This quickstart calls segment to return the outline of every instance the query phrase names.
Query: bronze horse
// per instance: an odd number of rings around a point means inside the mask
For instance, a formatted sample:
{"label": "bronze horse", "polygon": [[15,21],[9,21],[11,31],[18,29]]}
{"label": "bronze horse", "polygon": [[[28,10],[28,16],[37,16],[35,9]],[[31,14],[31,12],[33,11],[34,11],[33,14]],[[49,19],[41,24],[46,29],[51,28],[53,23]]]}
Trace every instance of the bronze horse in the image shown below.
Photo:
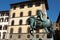
{"label": "bronze horse", "polygon": [[[43,13],[40,9],[37,14],[37,17],[31,16],[30,19],[30,26],[32,29],[32,31],[37,30],[35,29],[40,29],[44,28],[47,33],[55,34],[54,33],[54,31],[52,25],[52,21],[49,19],[43,18]],[[31,33],[33,34],[35,32]]]}

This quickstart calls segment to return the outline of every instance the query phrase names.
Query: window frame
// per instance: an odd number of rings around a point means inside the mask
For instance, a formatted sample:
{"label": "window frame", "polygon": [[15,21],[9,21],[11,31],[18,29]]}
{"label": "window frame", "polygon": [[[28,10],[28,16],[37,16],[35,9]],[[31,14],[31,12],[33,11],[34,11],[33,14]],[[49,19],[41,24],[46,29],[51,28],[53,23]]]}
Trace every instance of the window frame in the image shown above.
{"label": "window frame", "polygon": [[27,28],[27,33],[30,33],[30,27]]}
{"label": "window frame", "polygon": [[19,26],[18,33],[22,33],[22,28],[20,27]]}
{"label": "window frame", "polygon": [[12,18],[15,18],[15,13],[13,13],[12,16]]}
{"label": "window frame", "polygon": [[11,21],[11,26],[14,26],[14,20]]}
{"label": "window frame", "polygon": [[13,32],[13,28],[10,29],[10,34],[14,33]]}
{"label": "window frame", "polygon": [[28,14],[28,16],[31,16],[32,15],[32,11],[29,11]]}
{"label": "window frame", "polygon": [[20,17],[23,17],[23,12],[20,12]]}
{"label": "window frame", "polygon": [[19,25],[22,25],[23,21],[21,18],[19,21]]}

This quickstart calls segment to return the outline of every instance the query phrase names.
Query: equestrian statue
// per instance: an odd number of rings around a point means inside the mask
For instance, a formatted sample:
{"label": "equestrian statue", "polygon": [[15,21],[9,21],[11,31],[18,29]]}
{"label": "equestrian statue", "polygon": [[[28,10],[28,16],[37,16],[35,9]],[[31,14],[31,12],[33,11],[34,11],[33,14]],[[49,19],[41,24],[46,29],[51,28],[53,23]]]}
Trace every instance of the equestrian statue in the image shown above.
{"label": "equestrian statue", "polygon": [[46,33],[48,33],[52,34],[52,37],[54,35],[54,31],[52,25],[52,21],[48,18],[43,18],[43,13],[40,9],[37,14],[37,17],[31,16],[30,19],[30,27],[33,29],[31,31],[33,32],[31,33],[33,37],[34,35],[34,30],[41,29],[45,29]]}

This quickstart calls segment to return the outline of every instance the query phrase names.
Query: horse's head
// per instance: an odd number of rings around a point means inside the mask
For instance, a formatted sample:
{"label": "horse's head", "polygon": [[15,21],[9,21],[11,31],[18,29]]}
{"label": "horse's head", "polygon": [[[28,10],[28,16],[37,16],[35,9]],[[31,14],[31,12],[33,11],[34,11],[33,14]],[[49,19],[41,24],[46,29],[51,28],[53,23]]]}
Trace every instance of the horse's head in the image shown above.
{"label": "horse's head", "polygon": [[33,16],[30,17],[31,21],[32,20],[36,18]]}

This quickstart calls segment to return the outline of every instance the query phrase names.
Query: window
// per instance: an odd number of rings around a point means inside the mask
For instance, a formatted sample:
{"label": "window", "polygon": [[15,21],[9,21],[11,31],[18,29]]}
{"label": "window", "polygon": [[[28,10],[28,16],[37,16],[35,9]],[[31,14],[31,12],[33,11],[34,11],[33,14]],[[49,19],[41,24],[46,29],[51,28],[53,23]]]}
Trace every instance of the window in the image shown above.
{"label": "window", "polygon": [[16,6],[13,6],[14,11],[16,8]]}
{"label": "window", "polygon": [[21,18],[23,16],[23,12],[21,12],[20,15]]}
{"label": "window", "polygon": [[22,20],[20,20],[19,23],[19,25],[22,25]]}
{"label": "window", "polygon": [[1,16],[4,16],[4,13],[2,13]]}
{"label": "window", "polygon": [[2,25],[0,25],[0,30],[2,30]]}
{"label": "window", "polygon": [[5,18],[5,20],[3,21],[8,22],[9,18]]}
{"label": "window", "polygon": [[5,39],[5,36],[6,32],[3,32],[3,39]]}
{"label": "window", "polygon": [[21,33],[22,30],[21,27],[18,29],[18,33]]}
{"label": "window", "polygon": [[50,33],[48,33],[47,36],[47,38],[52,38],[52,34]]}
{"label": "window", "polygon": [[26,24],[30,25],[30,20],[29,17],[26,21]]}
{"label": "window", "polygon": [[11,35],[13,32],[13,28],[11,28],[10,31]]}
{"label": "window", "polygon": [[39,38],[39,35],[36,35],[36,38]]}
{"label": "window", "polygon": [[20,8],[24,8],[25,5],[20,5]]}
{"label": "window", "polygon": [[3,28],[3,30],[7,30],[7,26],[6,24]]}
{"label": "window", "polygon": [[12,27],[14,24],[14,20],[12,20],[11,25]]}
{"label": "window", "polygon": [[10,38],[12,38],[12,35],[10,35]]}
{"label": "window", "polygon": [[38,40],[43,40],[41,38]]}
{"label": "window", "polygon": [[30,33],[30,27],[27,28],[27,33]]}
{"label": "window", "polygon": [[30,3],[29,5],[28,3],[28,8],[33,6],[34,5]]}
{"label": "window", "polygon": [[27,38],[30,38],[30,35],[27,35]]}
{"label": "window", "polygon": [[9,20],[9,18],[6,18],[7,23]]}
{"label": "window", "polygon": [[5,39],[5,35],[3,35],[3,39]]}
{"label": "window", "polygon": [[3,14],[0,15],[3,16]]}
{"label": "window", "polygon": [[13,13],[12,18],[16,17],[15,16],[15,13]]}
{"label": "window", "polygon": [[21,35],[18,35],[18,38],[21,38]]}
{"label": "window", "polygon": [[40,6],[40,2],[36,2],[35,5],[36,6]]}
{"label": "window", "polygon": [[56,23],[56,27],[59,27],[59,23]]}
{"label": "window", "polygon": [[3,20],[4,19],[0,18],[0,22],[3,22]]}
{"label": "window", "polygon": [[1,19],[0,17],[0,21],[1,23]]}
{"label": "window", "polygon": [[38,30],[37,28],[36,33],[39,33],[39,29]]}
{"label": "window", "polygon": [[28,16],[31,16],[31,11],[29,11],[28,14]]}
{"label": "window", "polygon": [[5,16],[9,16],[9,15],[8,11],[5,15]]}
{"label": "window", "polygon": [[3,23],[4,20],[3,17],[2,19],[1,17]]}
{"label": "window", "polygon": [[36,13],[37,16],[40,10],[37,10]]}

